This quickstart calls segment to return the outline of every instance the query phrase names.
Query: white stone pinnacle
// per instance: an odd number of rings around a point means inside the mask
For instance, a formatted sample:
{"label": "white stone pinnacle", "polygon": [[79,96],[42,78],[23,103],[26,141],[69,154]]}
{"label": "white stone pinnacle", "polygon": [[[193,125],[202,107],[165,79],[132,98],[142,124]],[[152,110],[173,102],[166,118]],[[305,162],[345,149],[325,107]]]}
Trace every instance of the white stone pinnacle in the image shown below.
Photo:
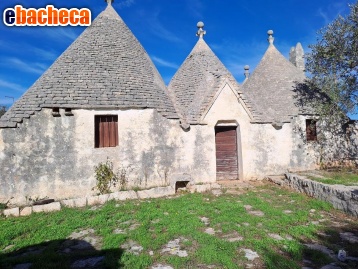
{"label": "white stone pinnacle", "polygon": [[200,37],[198,38],[203,38],[203,37],[206,33],[206,32],[204,29],[203,31],[204,23],[200,21],[200,22],[197,23],[198,30],[196,35]]}
{"label": "white stone pinnacle", "polygon": [[245,65],[244,68],[245,72],[244,73],[246,80],[249,76],[249,67],[250,69],[249,65]]}
{"label": "white stone pinnacle", "polygon": [[274,34],[273,30],[269,30],[267,33],[269,37],[268,38],[268,42],[271,44],[273,44],[274,41],[273,32]]}

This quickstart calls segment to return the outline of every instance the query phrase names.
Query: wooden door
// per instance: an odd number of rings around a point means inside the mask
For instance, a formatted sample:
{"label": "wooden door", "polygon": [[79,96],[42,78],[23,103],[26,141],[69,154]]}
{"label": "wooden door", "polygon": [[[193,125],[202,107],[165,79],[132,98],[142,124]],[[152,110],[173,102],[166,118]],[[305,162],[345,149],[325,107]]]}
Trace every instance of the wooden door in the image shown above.
{"label": "wooden door", "polygon": [[216,162],[217,180],[234,180],[238,179],[238,170],[237,137],[236,126],[216,126],[215,129],[216,154]]}

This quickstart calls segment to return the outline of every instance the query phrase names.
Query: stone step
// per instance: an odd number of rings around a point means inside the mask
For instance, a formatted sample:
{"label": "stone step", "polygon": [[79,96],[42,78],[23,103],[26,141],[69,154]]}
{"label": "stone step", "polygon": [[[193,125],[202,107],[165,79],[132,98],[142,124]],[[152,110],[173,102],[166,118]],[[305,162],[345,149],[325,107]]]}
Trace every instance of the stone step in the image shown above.
{"label": "stone step", "polygon": [[265,178],[269,181],[281,186],[284,185],[284,181],[286,178],[286,177],[282,175],[282,176],[280,175],[278,176],[268,176]]}

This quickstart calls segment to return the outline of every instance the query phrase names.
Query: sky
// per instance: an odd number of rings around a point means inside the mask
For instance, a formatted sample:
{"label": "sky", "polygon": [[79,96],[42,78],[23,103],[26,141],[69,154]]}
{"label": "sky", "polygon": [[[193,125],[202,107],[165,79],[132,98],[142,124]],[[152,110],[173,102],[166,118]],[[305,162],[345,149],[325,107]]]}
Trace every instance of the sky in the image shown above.
{"label": "sky", "polygon": [[[315,43],[317,39],[317,31],[340,15],[344,16],[349,13],[349,4],[356,0],[278,0],[272,1],[262,0],[115,0],[113,6],[143,46],[158,69],[167,85],[175,73],[195,45],[198,39],[196,35],[198,21],[203,21],[205,25],[204,29],[207,33],[204,38],[207,43],[240,84],[244,79],[244,66],[249,64],[252,73],[268,47],[267,36],[267,31],[273,29],[276,48],[287,58],[291,47],[300,41],[306,53],[310,50],[308,46]],[[86,27],[60,27],[12,27],[6,26],[1,19],[0,25],[0,105],[10,105],[20,97],[83,31]],[[0,2],[1,18],[4,10],[13,7],[18,4],[26,8],[41,8],[47,5],[53,5],[57,8],[90,8],[92,15],[92,20],[102,11],[106,8],[107,4],[104,0],[78,0],[74,1],[56,0],[49,1],[45,0],[9,0]],[[352,117],[358,119],[358,115]]]}

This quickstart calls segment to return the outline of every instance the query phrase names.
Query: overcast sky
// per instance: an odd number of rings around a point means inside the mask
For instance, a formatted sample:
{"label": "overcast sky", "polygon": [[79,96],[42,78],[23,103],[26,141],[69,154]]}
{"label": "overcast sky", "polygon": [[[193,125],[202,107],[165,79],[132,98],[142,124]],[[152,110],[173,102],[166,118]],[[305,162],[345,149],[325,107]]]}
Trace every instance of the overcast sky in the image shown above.
{"label": "overcast sky", "polygon": [[[307,52],[308,45],[316,42],[316,32],[340,15],[346,16],[349,11],[348,4],[354,2],[346,0],[277,0],[273,1],[259,0],[115,0],[113,6],[144,47],[158,69],[167,85],[177,69],[185,59],[197,41],[196,32],[196,25],[199,20],[204,22],[207,33],[204,38],[215,53],[232,73],[240,84],[243,80],[243,65],[249,65],[251,73],[259,62],[268,46],[267,39],[267,30],[274,30],[275,46],[287,58],[290,48],[300,41]],[[12,99],[4,96],[13,97],[17,100],[83,31],[85,27],[7,27],[1,20],[0,25],[0,104],[11,105]],[[0,2],[1,17],[5,9],[19,4],[26,8],[39,8],[51,4],[58,8],[86,7],[91,10],[93,20],[107,5],[104,0],[79,0],[73,1],[57,0],[47,1],[41,0],[15,1],[9,0]]]}

